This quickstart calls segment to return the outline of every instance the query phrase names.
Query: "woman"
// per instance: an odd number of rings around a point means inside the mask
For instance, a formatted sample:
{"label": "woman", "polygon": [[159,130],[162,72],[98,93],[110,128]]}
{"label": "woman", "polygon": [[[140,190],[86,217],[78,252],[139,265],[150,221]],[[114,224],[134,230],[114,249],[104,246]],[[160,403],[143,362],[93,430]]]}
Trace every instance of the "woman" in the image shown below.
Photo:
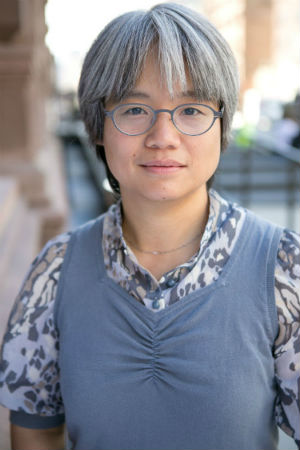
{"label": "woman", "polygon": [[298,379],[299,299],[296,289],[299,282],[299,239],[296,234],[269,224],[237,205],[229,203],[209,188],[218,164],[221,150],[225,149],[238,97],[238,75],[233,55],[223,38],[205,18],[186,8],[175,4],[160,4],[148,11],[128,13],[112,21],[97,38],[86,56],[79,85],[79,99],[82,116],[91,140],[106,165],[112,188],[121,195],[119,201],[103,216],[49,242],[34,262],[11,313],[2,351],[1,401],[11,412],[13,448],[31,449],[62,448],[64,422],[74,449],[277,449],[277,424],[299,443],[299,406]]}

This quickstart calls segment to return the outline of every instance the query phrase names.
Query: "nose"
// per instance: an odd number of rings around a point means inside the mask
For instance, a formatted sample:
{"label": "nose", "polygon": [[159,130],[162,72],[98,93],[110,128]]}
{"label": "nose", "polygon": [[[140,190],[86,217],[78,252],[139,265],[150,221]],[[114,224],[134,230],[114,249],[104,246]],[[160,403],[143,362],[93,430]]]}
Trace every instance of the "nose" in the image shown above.
{"label": "nose", "polygon": [[145,143],[147,147],[155,149],[163,149],[165,148],[174,149],[178,147],[180,143],[180,132],[176,128],[173,123],[169,112],[163,111],[156,115],[156,120],[154,124],[151,129],[147,133],[145,139]]}

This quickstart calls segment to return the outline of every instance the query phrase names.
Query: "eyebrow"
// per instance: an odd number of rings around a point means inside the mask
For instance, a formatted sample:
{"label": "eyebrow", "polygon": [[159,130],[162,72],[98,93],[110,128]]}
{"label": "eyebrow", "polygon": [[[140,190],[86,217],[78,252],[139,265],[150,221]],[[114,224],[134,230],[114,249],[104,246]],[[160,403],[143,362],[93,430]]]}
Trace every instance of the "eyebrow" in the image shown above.
{"label": "eyebrow", "polygon": [[149,99],[150,97],[147,93],[138,91],[128,91],[130,92],[126,93],[122,99],[123,100],[125,100],[129,98],[144,98]]}
{"label": "eyebrow", "polygon": [[[141,91],[136,91],[134,90],[127,93],[126,93],[122,99],[122,100],[126,100],[129,98],[141,98],[148,99],[152,97],[150,95],[146,93]],[[197,98],[196,92],[191,90],[187,90],[189,91],[184,91],[180,93],[180,94],[175,97],[179,98],[183,98],[188,97]]]}
{"label": "eyebrow", "polygon": [[181,98],[186,97],[190,97],[197,98],[196,92],[191,90],[187,90],[189,91],[184,91],[178,96]]}

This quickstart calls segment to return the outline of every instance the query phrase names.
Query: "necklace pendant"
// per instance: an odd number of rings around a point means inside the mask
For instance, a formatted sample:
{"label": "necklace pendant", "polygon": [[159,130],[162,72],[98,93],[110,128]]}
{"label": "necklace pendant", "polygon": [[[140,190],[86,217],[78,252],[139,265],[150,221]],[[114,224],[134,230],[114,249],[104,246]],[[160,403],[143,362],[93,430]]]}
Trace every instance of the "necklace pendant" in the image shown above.
{"label": "necklace pendant", "polygon": [[157,255],[161,252],[157,251],[150,252],[154,255]]}
{"label": "necklace pendant", "polygon": [[152,308],[158,310],[156,309],[160,309],[160,304],[159,300],[155,299],[157,300],[154,300],[152,304]]}

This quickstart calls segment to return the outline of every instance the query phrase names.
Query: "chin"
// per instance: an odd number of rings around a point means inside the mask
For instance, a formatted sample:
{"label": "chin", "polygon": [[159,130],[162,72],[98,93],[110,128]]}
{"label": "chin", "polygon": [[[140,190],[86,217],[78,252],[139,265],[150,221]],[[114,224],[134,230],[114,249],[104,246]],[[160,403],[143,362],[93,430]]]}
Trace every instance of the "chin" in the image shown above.
{"label": "chin", "polygon": [[178,189],[162,189],[155,191],[155,190],[148,193],[144,192],[144,196],[147,197],[148,200],[156,202],[179,201],[183,199],[188,197],[191,192],[186,192],[180,191],[179,193]]}
{"label": "chin", "polygon": [[156,202],[165,201],[171,201],[180,198],[180,194],[177,192],[172,192],[166,189],[164,190],[154,190],[148,191],[144,190],[141,194],[141,195],[145,200],[150,201]]}

